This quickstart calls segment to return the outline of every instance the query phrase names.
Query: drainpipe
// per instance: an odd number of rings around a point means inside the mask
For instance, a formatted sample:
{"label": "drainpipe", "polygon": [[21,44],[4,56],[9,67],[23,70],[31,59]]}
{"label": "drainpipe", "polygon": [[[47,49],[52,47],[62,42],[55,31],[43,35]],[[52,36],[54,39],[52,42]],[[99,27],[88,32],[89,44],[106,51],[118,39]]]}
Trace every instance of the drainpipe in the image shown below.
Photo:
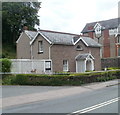
{"label": "drainpipe", "polygon": [[32,46],[31,44],[31,57],[32,69],[33,71],[33,59],[32,61],[33,58],[32,49],[33,51]]}
{"label": "drainpipe", "polygon": [[102,47],[100,47],[100,58],[102,58]]}
{"label": "drainpipe", "polygon": [[31,59],[33,59],[32,50],[32,44],[31,46],[31,52],[30,50],[31,54]]}
{"label": "drainpipe", "polygon": [[[51,59],[51,48],[53,45],[52,43],[49,47],[49,59]],[[53,71],[52,62],[51,60],[51,73]]]}
{"label": "drainpipe", "polygon": [[52,43],[49,48],[49,59],[51,59],[51,48],[53,45]]}

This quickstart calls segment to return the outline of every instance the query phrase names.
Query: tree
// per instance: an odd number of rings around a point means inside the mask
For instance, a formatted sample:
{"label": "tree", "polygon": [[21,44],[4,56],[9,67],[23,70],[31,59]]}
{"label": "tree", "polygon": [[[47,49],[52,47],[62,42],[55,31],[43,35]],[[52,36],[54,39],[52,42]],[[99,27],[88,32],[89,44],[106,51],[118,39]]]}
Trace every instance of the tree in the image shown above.
{"label": "tree", "polygon": [[24,26],[26,26],[30,29],[28,30],[32,30],[36,29],[34,27],[35,25],[39,25],[39,21],[38,16],[37,14],[39,9],[40,9],[40,4],[42,3],[38,2],[3,2],[2,5],[2,37],[3,43],[7,43],[10,44],[8,43],[14,44],[22,30]]}

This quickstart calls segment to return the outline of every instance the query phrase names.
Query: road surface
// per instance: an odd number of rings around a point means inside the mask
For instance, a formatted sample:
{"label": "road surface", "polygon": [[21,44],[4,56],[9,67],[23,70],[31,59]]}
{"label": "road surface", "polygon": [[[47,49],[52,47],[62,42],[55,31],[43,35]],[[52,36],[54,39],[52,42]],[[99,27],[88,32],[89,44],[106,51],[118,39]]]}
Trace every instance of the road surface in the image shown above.
{"label": "road surface", "polygon": [[[16,92],[17,86],[13,88],[6,86],[3,87],[3,99],[6,98],[12,97],[13,96],[10,92],[11,89],[13,94],[14,91],[14,96],[23,95],[23,93],[27,94],[31,94],[31,91],[33,92],[35,94],[37,92],[45,94],[47,94],[46,92],[60,91],[64,94],[60,95],[56,95],[58,96],[54,98],[50,98],[43,100],[42,100],[26,103],[16,105],[8,106],[3,107],[3,108],[2,112],[5,113],[64,113],[67,115],[77,114],[84,113],[118,113],[118,102],[119,98],[118,93],[118,85],[112,85],[108,87],[99,88],[97,89],[93,87],[87,86],[82,86],[82,87],[84,90],[85,91],[78,91],[76,94],[75,89],[79,90],[79,89],[81,90],[81,87],[45,87],[39,86],[41,87],[29,86],[31,87],[22,86],[21,89],[18,94]],[[67,90],[71,91],[73,90],[74,93],[70,92],[72,93],[68,95],[66,94]],[[30,88],[32,89],[30,90],[32,91],[28,90],[25,92],[26,89]],[[63,90],[63,88],[66,92],[62,92]],[[8,95],[7,93],[8,90]],[[70,90],[71,88],[72,90]]]}

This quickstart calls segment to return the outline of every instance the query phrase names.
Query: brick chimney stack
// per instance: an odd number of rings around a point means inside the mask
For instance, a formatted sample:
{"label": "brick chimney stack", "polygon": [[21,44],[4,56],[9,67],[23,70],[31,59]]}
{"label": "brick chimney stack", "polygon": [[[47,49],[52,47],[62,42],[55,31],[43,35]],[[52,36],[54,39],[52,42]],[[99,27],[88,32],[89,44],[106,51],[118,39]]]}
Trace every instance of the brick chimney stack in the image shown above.
{"label": "brick chimney stack", "polygon": [[28,30],[28,28],[29,27],[25,26],[23,27],[23,31],[26,30]]}

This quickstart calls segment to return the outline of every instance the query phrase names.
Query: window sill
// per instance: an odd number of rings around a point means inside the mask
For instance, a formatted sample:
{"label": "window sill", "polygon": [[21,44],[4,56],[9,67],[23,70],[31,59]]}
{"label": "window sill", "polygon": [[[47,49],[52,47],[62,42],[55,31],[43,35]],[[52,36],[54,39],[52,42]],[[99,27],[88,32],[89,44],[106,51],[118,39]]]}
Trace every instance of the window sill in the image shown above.
{"label": "window sill", "polygon": [[70,70],[63,70],[63,72],[68,72]]}
{"label": "window sill", "polygon": [[116,43],[116,45],[120,45],[120,43]]}
{"label": "window sill", "polygon": [[38,54],[43,54],[43,51],[39,51]]}
{"label": "window sill", "polygon": [[76,51],[83,51],[83,49],[76,49]]}

